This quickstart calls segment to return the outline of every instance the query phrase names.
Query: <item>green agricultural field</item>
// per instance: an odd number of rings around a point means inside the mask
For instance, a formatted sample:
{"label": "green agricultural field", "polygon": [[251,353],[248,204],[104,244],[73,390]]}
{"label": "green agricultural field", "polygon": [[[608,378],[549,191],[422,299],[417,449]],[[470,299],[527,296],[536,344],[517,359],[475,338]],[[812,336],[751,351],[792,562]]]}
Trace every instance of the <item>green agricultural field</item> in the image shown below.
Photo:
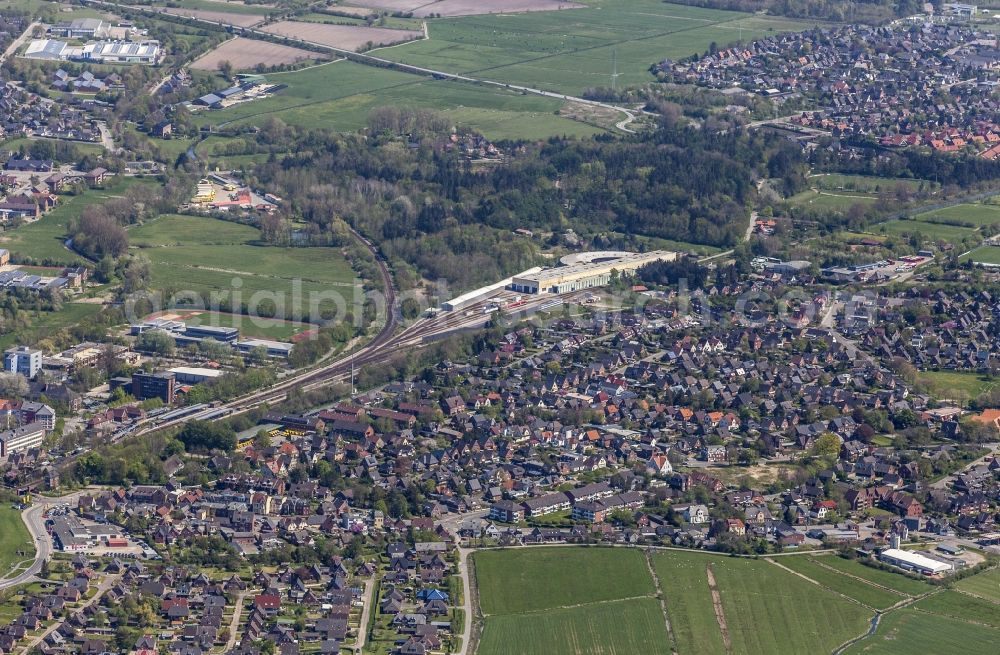
{"label": "green agricultural field", "polygon": [[993,569],[962,580],[954,585],[958,589],[995,602],[1000,603],[1000,568]]}
{"label": "green agricultural field", "polygon": [[909,234],[919,234],[930,239],[956,243],[976,234],[976,230],[970,228],[912,220],[893,220],[871,227],[874,232],[894,235]]}
{"label": "green agricultural field", "polygon": [[10,504],[2,504],[0,508],[0,577],[6,577],[15,565],[25,560],[33,558],[35,553],[34,544],[20,516],[20,511],[13,509]]}
{"label": "green agricultural field", "polygon": [[170,5],[188,9],[219,12],[246,15],[258,15],[263,16],[269,13],[272,9],[271,7],[233,2],[223,2],[208,0],[176,0]]}
{"label": "green agricultural field", "polygon": [[833,556],[823,556],[815,558],[803,556],[775,558],[777,562],[817,582],[824,587],[856,600],[875,609],[885,609],[903,600],[905,597],[899,594],[890,592],[823,566]]}
{"label": "green agricultural field", "polygon": [[653,559],[657,576],[667,600],[667,610],[676,647],[679,655],[696,655],[700,653],[725,653],[725,645],[714,613],[712,599],[707,578],[707,564],[717,559],[698,553],[674,552],[655,555]]}
{"label": "green agricultural field", "polygon": [[49,260],[63,264],[80,263],[83,258],[64,247],[68,222],[72,219],[78,217],[85,207],[120,195],[128,187],[135,184],[156,184],[151,180],[117,177],[108,184],[106,189],[90,189],[77,196],[60,196],[60,205],[37,221],[0,234],[0,247],[10,250],[15,257],[29,257],[39,260]]}
{"label": "green agricultural field", "polygon": [[859,641],[845,651],[843,655],[912,655],[916,653],[961,653],[965,655],[995,655],[997,651],[997,631],[983,625],[947,618],[916,609],[907,608],[889,613],[883,617],[875,634]]}
{"label": "green agricultural field", "polygon": [[914,607],[928,612],[961,620],[985,624],[1000,628],[1000,603],[989,600],[980,599],[957,591],[947,590],[940,593],[933,594],[917,602]]}
{"label": "green agricultural field", "polygon": [[398,61],[444,71],[465,73],[476,77],[577,95],[590,87],[611,87],[617,59],[618,85],[625,86],[650,82],[649,66],[666,58],[677,59],[705,52],[712,42],[723,45],[742,39],[747,41],[778,32],[803,30],[816,23],[670,4],[655,0],[586,0],[587,8],[559,11],[506,15],[485,15],[429,20],[429,39],[381,51],[380,55]]}
{"label": "green agricultural field", "polygon": [[932,223],[948,224],[975,227],[1000,223],[1000,207],[982,204],[962,204],[913,215],[914,220]]}
{"label": "green agricultural field", "polygon": [[570,547],[478,552],[474,556],[480,602],[484,615],[505,615],[539,611],[558,607],[652,595],[654,590],[642,553],[637,550],[602,548],[583,549]]}
{"label": "green agricultural field", "polygon": [[201,293],[220,291],[226,294],[224,298],[235,298],[237,293],[243,302],[253,302],[254,294],[277,294],[287,302],[292,304],[296,288],[300,289],[303,295],[299,306],[305,308],[309,293],[340,290],[350,302],[355,275],[349,264],[337,249],[322,247],[275,247],[258,244],[259,231],[253,227],[207,217],[164,215],[146,224],[130,228],[130,240],[134,251],[141,251],[152,263],[151,283],[154,288]]}
{"label": "green agricultural field", "polygon": [[443,80],[432,80],[425,77],[343,61],[338,61],[305,70],[267,75],[270,81],[287,84],[288,88],[270,98],[225,109],[195,114],[195,120],[202,125],[217,125],[259,123],[267,116],[276,115],[289,124],[314,127],[319,126],[341,131],[353,131],[366,127],[368,113],[374,108],[387,105],[429,108],[445,112],[458,124],[473,128],[493,139],[537,139],[555,135],[588,136],[604,131],[600,128],[555,115],[563,102],[557,99],[518,93],[498,87]]}
{"label": "green agricultural field", "polygon": [[657,600],[650,598],[644,598],[593,604],[571,609],[557,609],[529,614],[490,616],[486,620],[477,654],[482,655],[581,655],[585,654],[620,655],[633,655],[639,653],[651,655],[668,655],[671,649],[663,615]]}
{"label": "green agricultural field", "polygon": [[975,262],[987,264],[1000,265],[1000,247],[991,245],[984,245],[973,250],[960,259],[963,261],[970,259]]}
{"label": "green agricultural field", "polygon": [[837,557],[832,557],[822,560],[825,565],[835,568],[841,571],[906,595],[915,596],[930,592],[933,588],[927,583],[912,579],[900,574],[870,567],[853,560]]}
{"label": "green agricultural field", "polygon": [[765,561],[740,558],[722,558],[712,562],[715,578],[721,595],[724,614],[731,638],[733,653],[769,655],[828,652],[851,638],[864,633],[872,614],[869,610],[808,582]]}

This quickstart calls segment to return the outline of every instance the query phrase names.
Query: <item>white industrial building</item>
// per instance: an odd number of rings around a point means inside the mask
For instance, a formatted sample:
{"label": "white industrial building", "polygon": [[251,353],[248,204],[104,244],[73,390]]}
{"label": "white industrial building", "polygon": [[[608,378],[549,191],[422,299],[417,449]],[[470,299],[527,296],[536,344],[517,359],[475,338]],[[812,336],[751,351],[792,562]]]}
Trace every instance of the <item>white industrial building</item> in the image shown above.
{"label": "white industrial building", "polygon": [[879,555],[879,560],[905,570],[918,572],[924,575],[936,575],[943,574],[953,569],[952,565],[931,558],[921,554],[900,549],[891,548],[883,551]]}
{"label": "white industrial building", "polygon": [[115,64],[156,64],[159,60],[161,51],[159,42],[154,40],[138,41],[95,41],[82,46],[75,46],[63,41],[51,39],[38,39],[30,42],[24,53],[26,58],[60,61],[71,60]]}
{"label": "white industrial building", "polygon": [[169,372],[174,373],[176,381],[180,383],[188,383],[195,384],[209,380],[215,379],[223,375],[222,370],[202,367],[192,367],[181,366],[169,369]]}
{"label": "white industrial building", "polygon": [[653,251],[645,253],[628,253],[618,257],[599,258],[594,261],[546,269],[533,273],[513,276],[510,287],[514,291],[532,294],[547,293],[564,293],[602,286],[609,284],[613,273],[631,273],[645,265],[657,261],[674,261],[678,253],[670,251]]}
{"label": "white industrial building", "polygon": [[512,284],[513,280],[520,277],[536,274],[542,271],[542,267],[534,267],[509,278],[504,279],[499,282],[470,291],[443,303],[441,307],[446,311],[459,311],[488,298],[496,294]]}

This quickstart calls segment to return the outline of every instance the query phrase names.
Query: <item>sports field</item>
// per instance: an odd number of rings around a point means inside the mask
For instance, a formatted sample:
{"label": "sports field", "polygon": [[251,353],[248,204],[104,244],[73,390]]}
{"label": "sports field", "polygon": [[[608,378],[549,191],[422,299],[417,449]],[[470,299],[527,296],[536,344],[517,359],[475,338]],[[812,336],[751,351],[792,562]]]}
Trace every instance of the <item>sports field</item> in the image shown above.
{"label": "sports field", "polygon": [[655,0],[587,0],[587,8],[506,15],[483,15],[429,20],[429,39],[380,52],[384,57],[437,70],[466,73],[476,77],[577,95],[590,87],[611,86],[615,68],[619,87],[650,82],[649,66],[667,58],[677,59],[706,51],[713,41],[720,46],[742,39],[747,41],[777,32],[804,30],[816,23],[670,4]]}
{"label": "sports field", "polygon": [[[151,285],[154,289],[203,293],[215,291],[224,293],[223,298],[253,302],[254,295],[277,294],[286,304],[286,315],[293,315],[292,305],[302,307],[312,292],[339,292],[350,302],[353,291],[354,272],[337,249],[320,247],[278,247],[263,245],[258,242],[260,232],[254,227],[211,218],[176,215],[163,215],[152,221],[129,230],[132,252],[142,252],[152,263]],[[301,294],[299,302],[294,300],[297,288]]]}
{"label": "sports field", "polygon": [[950,242],[959,242],[967,237],[972,237],[976,236],[976,230],[972,228],[914,220],[894,220],[871,227],[873,231],[891,235],[912,234],[919,234],[929,239]]}
{"label": "sports field", "polygon": [[295,72],[268,75],[269,81],[289,85],[282,92],[270,98],[218,111],[202,112],[195,115],[196,122],[203,125],[259,123],[265,116],[276,115],[289,124],[314,127],[319,126],[342,131],[354,131],[366,126],[368,113],[374,108],[387,105],[430,108],[444,111],[458,123],[476,129],[491,139],[536,139],[555,135],[588,136],[602,132],[601,128],[554,115],[563,103],[557,99],[516,93],[499,87],[481,86],[459,82],[440,80],[344,61],[338,61]]}
{"label": "sports field", "polygon": [[926,384],[929,392],[939,399],[945,398],[968,401],[974,399],[982,393],[994,387],[998,382],[976,372],[972,371],[922,371],[917,374],[918,381]]}
{"label": "sports field", "polygon": [[888,178],[872,176],[833,173],[835,174],[821,174],[810,176],[808,182],[810,186],[820,189],[834,191],[872,193],[878,193],[886,191],[893,191],[902,187],[914,193],[922,188],[927,189],[937,188],[934,183],[919,180],[899,178]]}
{"label": "sports field", "polygon": [[997,265],[1000,265],[1000,247],[991,245],[982,245],[961,258],[962,262],[970,258],[973,262]]}
{"label": "sports field", "polygon": [[818,210],[827,210],[833,212],[845,212],[855,205],[862,205],[867,206],[873,204],[878,198],[874,195],[857,191],[821,191],[809,189],[788,198],[788,202],[793,205]]}
{"label": "sports field", "polygon": [[914,220],[933,223],[941,223],[967,227],[977,227],[987,225],[1000,224],[1000,207],[982,204],[960,204],[954,206],[913,215]]}

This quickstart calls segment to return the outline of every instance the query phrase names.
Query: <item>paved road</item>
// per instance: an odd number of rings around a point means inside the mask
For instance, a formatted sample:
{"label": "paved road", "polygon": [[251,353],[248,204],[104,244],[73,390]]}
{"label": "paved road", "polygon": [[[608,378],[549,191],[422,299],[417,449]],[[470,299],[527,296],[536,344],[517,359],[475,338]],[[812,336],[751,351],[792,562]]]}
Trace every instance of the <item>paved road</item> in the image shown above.
{"label": "paved road", "polygon": [[14,577],[0,580],[0,590],[24,584],[33,581],[41,569],[43,562],[51,556],[52,550],[51,541],[45,529],[43,516],[44,505],[33,505],[22,512],[22,518],[27,528],[36,551],[34,560],[28,568]]}
{"label": "paved road", "polygon": [[223,652],[229,652],[235,647],[238,639],[242,637],[239,631],[239,626],[242,613],[244,609],[245,600],[250,591],[244,591],[239,593],[235,602],[234,611],[229,627],[230,633],[229,638]]}
{"label": "paved road", "polygon": [[37,22],[32,22],[18,38],[13,41],[10,45],[0,56],[0,65],[11,55],[17,51],[17,50],[32,33],[35,27],[37,27],[41,24]]}
{"label": "paved road", "polygon": [[464,614],[463,630],[460,636],[461,640],[460,648],[456,651],[457,655],[467,655],[469,651],[469,646],[472,633],[472,628],[475,617],[473,610],[471,581],[468,564],[468,559],[472,551],[465,548],[458,548],[458,573],[462,580],[463,588],[463,602],[461,608]]}
{"label": "paved road", "polygon": [[[468,655],[475,615],[473,609],[472,597],[473,593],[468,564],[469,555],[473,552],[472,549],[458,548],[458,560],[457,565],[458,573],[462,580],[463,588],[463,602],[461,608],[464,613],[463,631],[459,636],[461,640],[460,648],[456,651],[456,655]],[[449,516],[441,521],[442,526],[454,535],[462,523],[472,520],[485,518],[488,514],[488,510],[476,510],[478,511]]]}
{"label": "paved road", "polygon": [[367,628],[372,609],[377,599],[372,596],[375,587],[374,576],[365,582],[363,593],[363,599],[364,605],[362,611],[358,633],[355,641],[354,652],[358,655],[362,654],[367,638]]}
{"label": "paved road", "polygon": [[110,153],[115,153],[117,149],[116,148],[110,131],[105,122],[101,121],[96,124],[100,132],[102,146]]}
{"label": "paved road", "polygon": [[51,498],[39,498],[36,503],[23,511],[21,516],[27,528],[36,549],[34,560],[31,566],[13,578],[6,578],[0,581],[0,590],[20,585],[33,581],[41,569],[43,563],[51,557],[53,550],[51,540],[45,527],[45,520],[43,514],[48,506],[64,503],[74,504],[80,496],[89,493],[93,490],[82,490],[61,497]]}
{"label": "paved road", "polygon": [[930,488],[937,489],[944,489],[960,475],[967,470],[973,467],[984,463],[995,455],[1000,448],[1000,443],[983,444],[988,450],[987,454],[967,465],[955,473],[944,477],[930,484]]}

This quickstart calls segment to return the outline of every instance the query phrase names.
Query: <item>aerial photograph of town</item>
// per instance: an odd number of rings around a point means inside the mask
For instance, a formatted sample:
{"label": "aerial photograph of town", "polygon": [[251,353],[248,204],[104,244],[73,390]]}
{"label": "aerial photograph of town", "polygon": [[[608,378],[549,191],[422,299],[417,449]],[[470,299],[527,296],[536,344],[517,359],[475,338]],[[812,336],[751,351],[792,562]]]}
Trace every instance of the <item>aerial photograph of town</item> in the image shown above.
{"label": "aerial photograph of town", "polygon": [[0,655],[1000,655],[1000,0],[972,4],[913,0],[0,0]]}

